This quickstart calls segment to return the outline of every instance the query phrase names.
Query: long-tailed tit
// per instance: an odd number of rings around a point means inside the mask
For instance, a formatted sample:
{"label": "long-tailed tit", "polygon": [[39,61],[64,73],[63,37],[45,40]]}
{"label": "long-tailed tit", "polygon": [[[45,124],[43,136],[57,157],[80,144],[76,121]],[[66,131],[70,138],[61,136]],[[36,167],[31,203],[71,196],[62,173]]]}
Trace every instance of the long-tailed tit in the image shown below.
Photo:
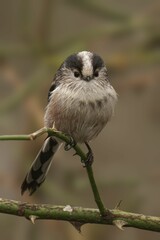
{"label": "long-tailed tit", "polygon": [[[44,125],[50,128],[54,128],[72,137],[76,143],[85,143],[89,151],[88,156],[89,164],[91,164],[92,156],[91,148],[89,146],[88,142],[97,136],[105,126],[113,114],[116,101],[117,101],[117,94],[109,82],[107,75],[107,69],[101,57],[94,53],[86,51],[82,51],[70,56],[65,60],[56,73],[50,88],[48,96],[48,103],[44,118]],[[27,174],[21,187],[22,194],[28,189],[31,195],[44,181],[52,162],[53,157],[61,144],[59,140],[52,136],[49,136],[44,142],[44,143],[36,158],[31,166],[29,171]]]}

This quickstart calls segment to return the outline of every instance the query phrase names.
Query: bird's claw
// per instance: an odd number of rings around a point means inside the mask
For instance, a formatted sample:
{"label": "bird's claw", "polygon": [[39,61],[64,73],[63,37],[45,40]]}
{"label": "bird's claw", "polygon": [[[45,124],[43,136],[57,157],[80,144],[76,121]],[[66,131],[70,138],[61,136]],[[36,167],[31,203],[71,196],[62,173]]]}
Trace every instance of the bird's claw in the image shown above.
{"label": "bird's claw", "polygon": [[93,153],[92,152],[88,152],[87,154],[87,158],[84,162],[83,160],[84,166],[83,167],[91,166],[93,164],[94,158]]}
{"label": "bird's claw", "polygon": [[84,167],[91,166],[93,164],[94,158],[93,153],[91,148],[87,142],[85,142],[86,146],[87,146],[88,152],[86,155],[87,157],[85,161],[84,160],[82,161],[84,165],[82,166]]}
{"label": "bird's claw", "polygon": [[69,142],[65,144],[64,149],[66,151],[68,151],[75,146],[76,146],[77,143],[76,142],[71,136],[67,135],[68,138],[69,136]]}

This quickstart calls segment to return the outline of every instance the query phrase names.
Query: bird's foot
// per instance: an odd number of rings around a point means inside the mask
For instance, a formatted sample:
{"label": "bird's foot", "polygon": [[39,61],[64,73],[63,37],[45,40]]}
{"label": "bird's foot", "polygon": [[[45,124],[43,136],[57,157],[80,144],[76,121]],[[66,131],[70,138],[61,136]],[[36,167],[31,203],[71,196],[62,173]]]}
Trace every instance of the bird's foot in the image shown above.
{"label": "bird's foot", "polygon": [[67,151],[68,151],[75,146],[76,146],[77,143],[76,142],[71,136],[66,134],[66,135],[69,139],[69,142],[67,143],[65,143],[64,150]]}
{"label": "bird's foot", "polygon": [[84,162],[83,160],[84,167],[91,166],[93,164],[94,158],[93,153],[91,148],[87,142],[85,142],[85,144],[88,150],[88,153],[86,154],[87,158]]}

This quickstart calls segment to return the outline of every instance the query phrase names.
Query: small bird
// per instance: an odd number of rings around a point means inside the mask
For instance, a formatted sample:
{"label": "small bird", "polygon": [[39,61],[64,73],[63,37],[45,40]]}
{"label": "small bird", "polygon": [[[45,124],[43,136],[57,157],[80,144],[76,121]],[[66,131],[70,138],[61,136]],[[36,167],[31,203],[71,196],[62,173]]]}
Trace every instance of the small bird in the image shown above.
{"label": "small bird", "polygon": [[[65,60],[57,71],[55,75],[48,94],[48,105],[47,105],[44,117],[44,125],[49,128],[53,128],[66,134],[71,137],[74,143],[84,143],[88,149],[88,164],[92,164],[93,160],[93,154],[88,142],[97,136],[105,126],[110,119],[114,112],[114,108],[117,101],[117,94],[109,82],[107,73],[107,69],[101,57],[94,53],[87,51],[83,51],[71,55]],[[22,184],[21,189],[22,195],[27,189],[31,196],[37,189],[44,181],[52,162],[53,156],[62,144],[58,139],[52,136],[48,136],[45,141],[35,160],[33,162]]]}

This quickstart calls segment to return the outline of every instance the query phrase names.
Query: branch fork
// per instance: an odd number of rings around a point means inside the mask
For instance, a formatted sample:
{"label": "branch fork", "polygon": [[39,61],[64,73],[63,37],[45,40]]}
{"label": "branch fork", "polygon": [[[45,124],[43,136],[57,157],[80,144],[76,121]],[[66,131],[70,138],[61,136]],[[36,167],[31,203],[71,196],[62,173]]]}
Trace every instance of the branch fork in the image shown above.
{"label": "branch fork", "polygon": [[[98,209],[94,209],[77,207],[73,207],[69,205],[65,206],[56,206],[45,204],[33,204],[23,203],[16,201],[4,199],[0,198],[0,212],[12,215],[21,216],[25,217],[35,224],[35,220],[40,219],[52,219],[69,221],[80,233],[81,226],[87,223],[107,224],[111,225],[115,225],[118,229],[122,230],[126,227],[132,227],[158,232],[160,232],[160,217],[150,216],[145,216],[145,215],[126,212],[119,210],[121,200],[117,205],[115,209],[111,210],[105,208],[100,196],[96,183],[91,165],[85,164],[87,160],[87,156],[76,143],[76,145],[73,144],[72,148],[75,150],[76,154],[80,156],[81,160],[85,165],[85,166],[92,190],[94,197],[94,199],[97,205]],[[57,131],[54,129],[44,127],[33,133],[26,135],[0,135],[0,141],[15,140],[21,141],[26,140],[32,141],[44,134],[50,135],[60,139],[66,143],[66,144],[70,144],[70,137],[61,132]]]}

